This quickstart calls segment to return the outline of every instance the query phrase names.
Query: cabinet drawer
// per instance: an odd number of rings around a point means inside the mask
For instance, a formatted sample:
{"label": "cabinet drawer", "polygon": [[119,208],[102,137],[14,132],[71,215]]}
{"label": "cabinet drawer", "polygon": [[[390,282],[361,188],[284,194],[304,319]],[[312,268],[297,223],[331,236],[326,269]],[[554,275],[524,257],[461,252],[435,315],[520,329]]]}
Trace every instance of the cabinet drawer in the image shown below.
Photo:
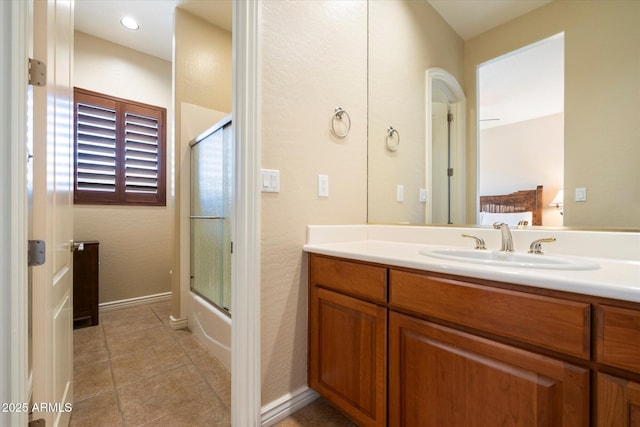
{"label": "cabinet drawer", "polygon": [[342,261],[311,254],[311,284],[315,286],[321,286],[376,301],[385,303],[387,300],[387,291],[386,268],[345,261]]}
{"label": "cabinet drawer", "polygon": [[590,304],[534,295],[421,274],[390,270],[390,306],[441,319],[546,348],[585,359],[590,358]]}
{"label": "cabinet drawer", "polygon": [[599,362],[640,373],[640,311],[620,308],[604,305],[599,305],[597,311],[598,338],[597,345],[597,358]]}

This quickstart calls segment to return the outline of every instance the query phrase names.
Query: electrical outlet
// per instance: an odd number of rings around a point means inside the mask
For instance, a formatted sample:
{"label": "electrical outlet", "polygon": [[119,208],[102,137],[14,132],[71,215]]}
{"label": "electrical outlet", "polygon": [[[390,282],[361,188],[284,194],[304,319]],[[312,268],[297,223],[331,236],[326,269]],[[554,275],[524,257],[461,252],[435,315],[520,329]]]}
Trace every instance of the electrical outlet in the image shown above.
{"label": "electrical outlet", "polygon": [[587,189],[585,188],[575,188],[575,201],[578,202],[586,202],[587,200]]}

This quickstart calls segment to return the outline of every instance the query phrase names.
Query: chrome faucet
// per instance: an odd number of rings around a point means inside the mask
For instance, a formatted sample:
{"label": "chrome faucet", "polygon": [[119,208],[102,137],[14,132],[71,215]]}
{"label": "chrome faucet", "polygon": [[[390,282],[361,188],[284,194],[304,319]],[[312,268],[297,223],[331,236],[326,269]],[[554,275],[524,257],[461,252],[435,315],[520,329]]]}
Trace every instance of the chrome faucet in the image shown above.
{"label": "chrome faucet", "polygon": [[498,229],[501,230],[502,236],[502,246],[500,250],[502,252],[514,252],[513,245],[513,241],[508,224],[500,222],[497,222],[493,224],[494,229]]}

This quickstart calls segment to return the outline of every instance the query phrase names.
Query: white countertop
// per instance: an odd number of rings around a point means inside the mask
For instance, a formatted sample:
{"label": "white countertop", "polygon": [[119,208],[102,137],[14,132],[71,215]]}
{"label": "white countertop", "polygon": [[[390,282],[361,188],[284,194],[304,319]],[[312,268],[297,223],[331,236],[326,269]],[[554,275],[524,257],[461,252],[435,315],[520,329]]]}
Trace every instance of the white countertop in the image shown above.
{"label": "white countertop", "polygon": [[[423,238],[426,243],[418,243],[410,241],[381,240],[368,238],[372,235],[380,236],[380,230],[371,233],[365,226],[360,226],[356,229],[328,227],[324,230],[317,228],[308,230],[308,242],[303,249],[308,252],[389,265],[505,282],[629,301],[640,302],[640,261],[636,259],[627,259],[600,257],[579,257],[596,262],[601,268],[583,271],[534,269],[505,266],[483,265],[465,262],[434,258],[421,254],[420,250],[455,246],[441,244],[442,238],[436,239]],[[460,229],[451,231],[451,242],[457,243],[455,236],[459,236]],[[635,241],[631,241],[631,249],[636,250]],[[468,248],[470,243],[465,239],[466,246],[457,246]],[[428,240],[440,240],[437,245]],[[544,231],[545,235],[557,233]],[[539,238],[533,234],[526,237]],[[559,238],[566,237],[560,233]],[[418,233],[426,233],[420,229]],[[408,232],[405,227],[402,232]],[[636,258],[635,252],[631,258]],[[367,230],[363,235],[362,230]]]}

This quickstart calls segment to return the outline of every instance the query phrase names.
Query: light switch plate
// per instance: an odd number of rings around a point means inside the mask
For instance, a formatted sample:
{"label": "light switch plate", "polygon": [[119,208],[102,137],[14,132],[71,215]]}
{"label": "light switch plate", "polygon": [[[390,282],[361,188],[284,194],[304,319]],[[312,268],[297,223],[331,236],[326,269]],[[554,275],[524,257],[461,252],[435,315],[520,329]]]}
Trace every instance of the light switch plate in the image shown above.
{"label": "light switch plate", "polygon": [[264,192],[279,193],[280,189],[279,170],[261,169],[261,191]]}
{"label": "light switch plate", "polygon": [[318,196],[321,197],[328,197],[329,195],[329,179],[328,175],[318,175]]}
{"label": "light switch plate", "polygon": [[397,188],[396,201],[399,202],[403,202],[404,200],[404,186],[400,184],[396,186],[398,187]]}
{"label": "light switch plate", "polygon": [[419,202],[422,203],[426,203],[427,201],[427,189],[421,188],[419,191]]}
{"label": "light switch plate", "polygon": [[575,188],[575,201],[578,202],[586,202],[587,200],[587,189],[585,188]]}

